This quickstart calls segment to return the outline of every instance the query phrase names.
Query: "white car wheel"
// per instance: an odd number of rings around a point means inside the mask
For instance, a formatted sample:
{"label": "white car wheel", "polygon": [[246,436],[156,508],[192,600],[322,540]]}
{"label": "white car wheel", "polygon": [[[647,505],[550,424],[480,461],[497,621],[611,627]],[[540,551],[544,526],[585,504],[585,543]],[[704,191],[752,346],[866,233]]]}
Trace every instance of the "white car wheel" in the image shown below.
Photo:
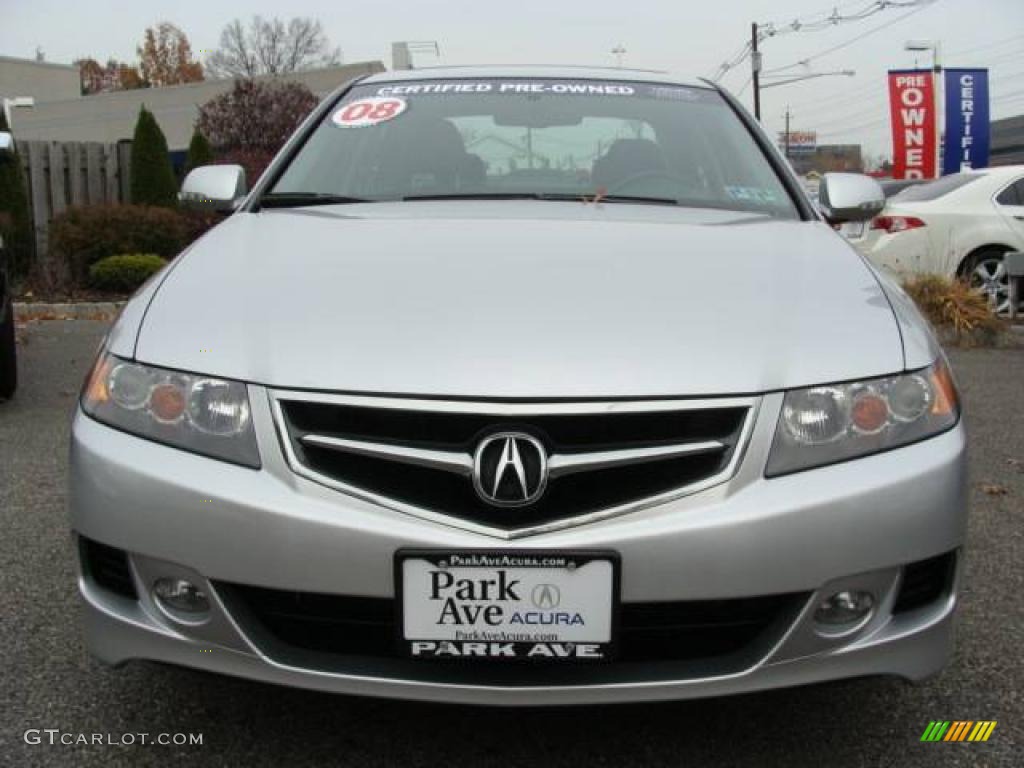
{"label": "white car wheel", "polygon": [[1002,254],[994,251],[978,254],[969,273],[969,285],[984,296],[995,306],[996,313],[1000,315],[1007,314],[1009,307],[1009,284],[1008,277]]}

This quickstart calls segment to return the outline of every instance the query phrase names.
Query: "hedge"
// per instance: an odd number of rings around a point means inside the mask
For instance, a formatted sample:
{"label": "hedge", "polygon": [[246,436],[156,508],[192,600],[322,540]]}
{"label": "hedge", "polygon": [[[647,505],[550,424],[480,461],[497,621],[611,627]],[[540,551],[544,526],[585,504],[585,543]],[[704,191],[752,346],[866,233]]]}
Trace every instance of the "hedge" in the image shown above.
{"label": "hedge", "polygon": [[68,265],[72,278],[77,282],[82,282],[95,262],[113,255],[142,253],[171,258],[182,250],[191,238],[193,228],[190,219],[178,211],[158,207],[134,205],[99,205],[73,207],[53,219],[50,231],[50,249],[52,258]]}
{"label": "hedge", "polygon": [[186,168],[186,173],[195,168],[211,164],[214,162],[214,154],[211,145],[198,128],[195,128],[188,148]]}
{"label": "hedge", "polygon": [[152,113],[141,107],[133,138],[130,173],[131,199],[134,203],[171,207],[177,207],[178,184],[170,160],[166,139]]}
{"label": "hedge", "polygon": [[[11,258],[10,265],[13,275],[20,276],[26,273],[31,263],[34,249],[33,232],[26,193],[26,185],[17,153],[0,156],[0,235]],[[0,109],[0,131],[7,131],[7,123]]]}
{"label": "hedge", "polygon": [[114,292],[133,292],[150,277],[164,267],[168,261],[156,254],[121,254],[103,258],[92,265],[89,271],[90,284],[96,289]]}

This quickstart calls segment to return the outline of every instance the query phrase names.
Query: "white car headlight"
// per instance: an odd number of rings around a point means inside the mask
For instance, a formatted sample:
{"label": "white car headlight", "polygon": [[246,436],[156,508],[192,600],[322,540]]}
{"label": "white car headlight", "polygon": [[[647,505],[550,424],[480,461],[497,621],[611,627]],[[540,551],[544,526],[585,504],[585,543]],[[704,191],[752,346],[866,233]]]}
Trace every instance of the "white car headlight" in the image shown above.
{"label": "white car headlight", "polygon": [[765,472],[767,478],[839,462],[913,443],[950,429],[957,423],[960,411],[958,398],[951,374],[944,360],[940,359],[930,368],[895,376],[793,390],[786,393]]}
{"label": "white car headlight", "polygon": [[243,383],[158,368],[124,360],[102,352],[86,380],[81,399],[83,410],[98,421],[138,436],[186,450],[254,468],[261,467],[246,388]]}

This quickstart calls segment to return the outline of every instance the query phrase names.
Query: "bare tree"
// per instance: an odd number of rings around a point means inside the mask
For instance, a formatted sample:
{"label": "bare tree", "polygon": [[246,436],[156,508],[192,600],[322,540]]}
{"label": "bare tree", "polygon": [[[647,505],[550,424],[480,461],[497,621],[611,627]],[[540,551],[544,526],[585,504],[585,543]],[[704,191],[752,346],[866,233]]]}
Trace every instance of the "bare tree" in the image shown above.
{"label": "bare tree", "polygon": [[266,19],[256,14],[246,28],[238,18],[231,22],[222,30],[219,49],[206,59],[207,71],[217,77],[250,77],[263,74],[279,74],[337,65],[341,59],[340,49],[332,47],[319,21],[310,18],[294,17],[287,24],[279,18]]}

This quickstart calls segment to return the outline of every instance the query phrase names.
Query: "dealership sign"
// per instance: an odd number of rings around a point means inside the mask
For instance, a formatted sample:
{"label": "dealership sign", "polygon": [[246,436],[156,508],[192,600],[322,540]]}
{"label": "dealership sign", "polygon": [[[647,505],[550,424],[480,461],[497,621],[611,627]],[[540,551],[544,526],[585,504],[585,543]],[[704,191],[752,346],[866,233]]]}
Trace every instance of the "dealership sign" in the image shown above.
{"label": "dealership sign", "polygon": [[976,168],[987,167],[989,158],[989,102],[988,71],[984,69],[946,69],[945,74],[945,133],[942,170],[944,174],[955,173],[964,168]]}
{"label": "dealership sign", "polygon": [[816,132],[810,131],[790,131],[789,133],[783,132],[778,132],[778,144],[781,149],[788,149],[790,154],[807,154],[814,153],[817,145],[816,138]]}
{"label": "dealership sign", "polygon": [[897,179],[927,179],[936,177],[936,113],[935,82],[933,72],[917,70],[905,71],[889,71],[890,110],[893,136],[893,177]]}

